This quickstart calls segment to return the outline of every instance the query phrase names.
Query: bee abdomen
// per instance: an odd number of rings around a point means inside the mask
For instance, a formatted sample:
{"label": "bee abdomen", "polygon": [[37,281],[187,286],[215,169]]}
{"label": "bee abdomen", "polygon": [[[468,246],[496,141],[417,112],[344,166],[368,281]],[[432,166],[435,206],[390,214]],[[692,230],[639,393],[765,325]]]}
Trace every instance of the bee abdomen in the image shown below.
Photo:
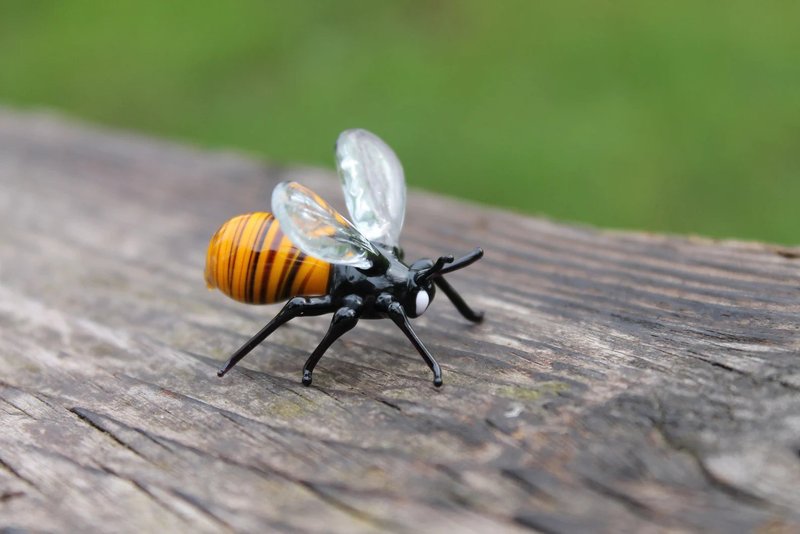
{"label": "bee abdomen", "polygon": [[304,254],[292,244],[282,231],[278,222],[271,213],[255,212],[234,217],[222,225],[212,237],[207,252],[205,272],[205,280],[210,289],[217,288],[230,297],[241,302],[256,304],[264,304],[282,301],[294,296],[327,294],[331,268],[330,264]]}

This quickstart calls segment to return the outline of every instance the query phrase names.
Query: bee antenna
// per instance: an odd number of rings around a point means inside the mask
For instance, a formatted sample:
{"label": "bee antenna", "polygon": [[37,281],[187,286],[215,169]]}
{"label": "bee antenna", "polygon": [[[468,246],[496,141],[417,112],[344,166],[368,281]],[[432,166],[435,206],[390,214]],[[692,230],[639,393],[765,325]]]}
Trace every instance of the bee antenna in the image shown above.
{"label": "bee antenna", "polygon": [[433,274],[438,277],[443,275],[463,268],[468,266],[482,258],[484,254],[483,249],[478,247],[473,250],[469,253],[454,261],[448,262],[450,264],[445,267],[441,268],[438,272]]}
{"label": "bee antenna", "polygon": [[433,265],[429,268],[418,272],[415,276],[415,281],[417,284],[421,284],[441,271],[445,265],[453,262],[455,258],[451,255],[439,257]]}

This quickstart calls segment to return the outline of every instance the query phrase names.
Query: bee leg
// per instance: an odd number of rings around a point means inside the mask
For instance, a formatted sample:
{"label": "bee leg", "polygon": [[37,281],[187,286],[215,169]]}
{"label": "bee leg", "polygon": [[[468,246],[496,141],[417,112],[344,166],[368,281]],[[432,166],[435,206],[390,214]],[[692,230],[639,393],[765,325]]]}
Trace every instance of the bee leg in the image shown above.
{"label": "bee leg", "polygon": [[357,324],[360,313],[360,306],[358,305],[340,307],[334,314],[329,329],[320,343],[310,356],[304,365],[302,381],[303,385],[308,386],[312,383],[312,374],[315,367],[325,352],[334,341],[353,328]]}
{"label": "bee leg", "polygon": [[302,316],[318,316],[332,311],[333,307],[330,295],[320,297],[295,297],[289,300],[280,311],[266,326],[243,345],[232,355],[224,367],[219,370],[217,374],[221,378],[244,357],[279,327],[295,317]]}
{"label": "bee leg", "polygon": [[441,369],[438,363],[415,333],[409,321],[401,304],[389,296],[384,294],[378,297],[378,306],[382,308],[398,327],[403,331],[433,372],[434,378],[433,382],[436,387],[440,387],[443,383],[441,373]]}
{"label": "bee leg", "polygon": [[466,319],[475,323],[478,323],[482,321],[484,316],[483,312],[477,312],[471,309],[456,290],[442,277],[438,277],[434,279],[436,286],[440,288],[450,300],[456,308]]}

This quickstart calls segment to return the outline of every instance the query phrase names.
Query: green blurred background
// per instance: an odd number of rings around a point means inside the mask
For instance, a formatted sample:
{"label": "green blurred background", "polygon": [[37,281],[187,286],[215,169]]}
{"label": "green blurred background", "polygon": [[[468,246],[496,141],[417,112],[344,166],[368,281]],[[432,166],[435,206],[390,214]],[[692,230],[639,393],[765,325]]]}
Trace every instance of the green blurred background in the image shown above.
{"label": "green blurred background", "polygon": [[340,130],[358,125],[375,131],[394,147],[403,161],[410,185],[534,213],[606,226],[800,243],[800,1],[652,2],[417,1],[173,2],[142,0],[134,2],[3,2],[0,6],[0,103],[22,107],[52,107],[94,121],[216,147],[238,147],[280,162],[332,165],[332,143]]}

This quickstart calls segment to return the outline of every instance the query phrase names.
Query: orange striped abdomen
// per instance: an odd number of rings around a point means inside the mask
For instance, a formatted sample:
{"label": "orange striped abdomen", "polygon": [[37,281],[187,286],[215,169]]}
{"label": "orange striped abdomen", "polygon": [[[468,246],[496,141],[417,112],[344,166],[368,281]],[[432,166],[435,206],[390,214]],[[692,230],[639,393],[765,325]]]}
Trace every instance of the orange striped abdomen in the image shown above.
{"label": "orange striped abdomen", "polygon": [[264,212],[256,212],[235,217],[223,224],[211,239],[206,257],[205,278],[209,288],[217,288],[233,299],[250,304],[264,304],[282,301],[295,296],[322,295],[327,293],[331,268],[329,263],[307,256],[294,246],[284,234],[272,214]]}

